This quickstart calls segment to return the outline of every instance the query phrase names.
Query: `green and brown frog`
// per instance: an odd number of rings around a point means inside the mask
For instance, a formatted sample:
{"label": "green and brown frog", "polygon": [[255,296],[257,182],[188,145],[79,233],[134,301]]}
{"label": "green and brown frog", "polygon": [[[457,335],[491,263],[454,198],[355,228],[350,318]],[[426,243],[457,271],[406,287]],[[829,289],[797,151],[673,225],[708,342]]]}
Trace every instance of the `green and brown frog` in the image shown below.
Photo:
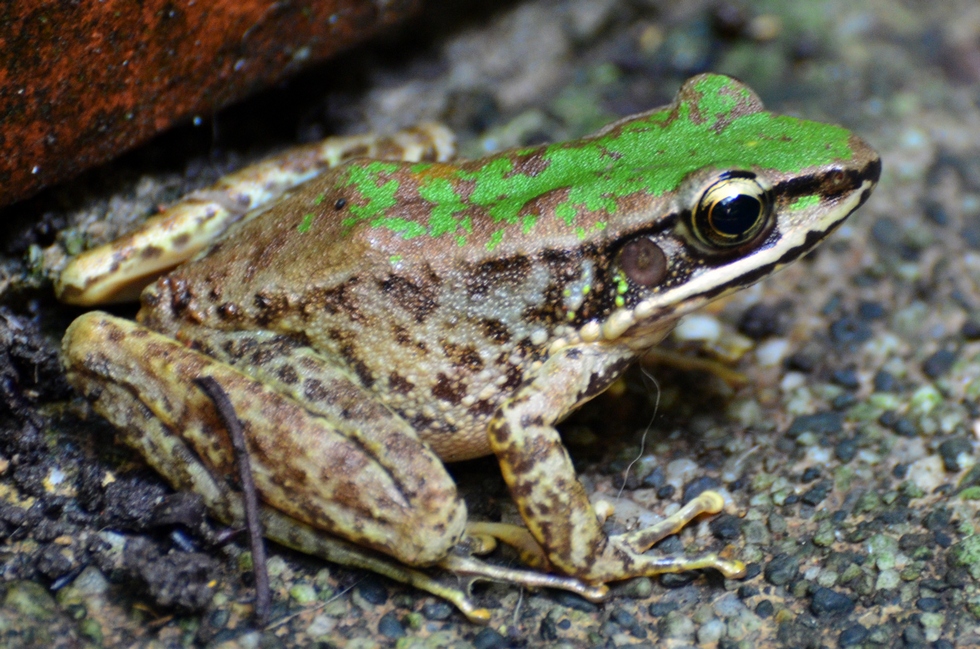
{"label": "green and brown frog", "polygon": [[[634,361],[666,335],[680,316],[769,275],[810,251],[868,198],[879,178],[880,158],[865,142],[841,127],[772,114],[749,88],[725,76],[705,74],[686,81],[672,104],[617,121],[591,136],[563,143],[512,150],[473,161],[447,162],[452,138],[434,125],[384,140],[336,140],[253,167],[178,206],[128,238],[81,256],[62,275],[57,289],[64,300],[86,305],[129,295],[148,275],[181,264],[145,289],[136,323],[94,311],[77,318],[64,337],[64,361],[71,382],[175,488],[198,491],[218,518],[232,523],[242,519],[241,496],[233,487],[231,445],[211,402],[194,380],[211,375],[227,393],[244,428],[267,537],[297,549],[377,571],[449,598],[474,620],[488,619],[460,588],[446,586],[419,568],[438,566],[453,572],[526,584],[565,587],[599,600],[611,581],[710,566],[737,577],[743,565],[713,555],[692,559],[648,555],[649,547],[699,514],[721,510],[721,496],[708,491],[658,526],[607,536],[554,425],[607,387]],[[494,454],[525,526],[472,522],[443,463]],[[531,569],[513,570],[485,564],[457,551],[462,546],[489,548],[494,537],[517,547]]]}

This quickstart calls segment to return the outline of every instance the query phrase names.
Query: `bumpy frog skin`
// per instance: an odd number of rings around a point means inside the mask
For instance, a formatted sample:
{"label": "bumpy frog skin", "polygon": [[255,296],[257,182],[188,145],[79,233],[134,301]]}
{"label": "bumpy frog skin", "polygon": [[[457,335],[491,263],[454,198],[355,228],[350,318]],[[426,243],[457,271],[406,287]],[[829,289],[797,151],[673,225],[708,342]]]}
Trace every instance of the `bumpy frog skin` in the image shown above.
{"label": "bumpy frog skin", "polygon": [[[136,278],[191,255],[187,223],[208,223],[218,211],[235,223],[205,252],[146,288],[136,324],[94,311],[75,320],[64,337],[64,360],[71,381],[176,488],[197,490],[220,519],[241,521],[240,495],[232,488],[233,452],[212,404],[192,381],[207,374],[224,386],[244,427],[268,537],[348,565],[365,566],[449,598],[475,621],[488,617],[461,592],[408,567],[437,565],[462,574],[568,588],[598,600],[611,580],[710,566],[737,577],[743,566],[712,555],[692,560],[645,554],[653,544],[700,513],[720,511],[721,496],[708,492],[661,526],[607,537],[553,425],[610,385],[638,356],[661,340],[679,316],[770,274],[808,252],[868,198],[879,177],[880,159],[868,145],[843,128],[768,113],[749,88],[727,77],[703,74],[686,82],[671,105],[621,120],[592,136],[567,143],[519,149],[468,162],[443,163],[446,135],[430,126],[434,146],[416,151],[417,162],[353,159],[290,190],[259,174],[252,184],[284,195],[256,210],[257,196],[226,182],[225,198],[178,227],[157,222],[125,242],[88,253],[65,271],[57,288],[65,299],[85,304],[130,290],[102,286],[123,271]],[[467,523],[467,513],[442,462],[495,454],[526,527]],[[518,547],[532,571],[497,569],[453,551],[463,543],[490,548],[492,536]],[[291,161],[266,165],[277,170],[316,167]],[[168,259],[145,273],[138,261]]]}

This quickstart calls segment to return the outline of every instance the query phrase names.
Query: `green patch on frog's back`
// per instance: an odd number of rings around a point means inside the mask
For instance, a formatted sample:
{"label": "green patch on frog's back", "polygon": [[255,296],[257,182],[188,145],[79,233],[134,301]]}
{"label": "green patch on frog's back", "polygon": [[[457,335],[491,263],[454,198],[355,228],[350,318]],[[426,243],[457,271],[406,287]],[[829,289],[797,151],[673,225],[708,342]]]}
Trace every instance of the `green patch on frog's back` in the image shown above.
{"label": "green patch on frog's back", "polygon": [[[687,176],[703,168],[768,170],[795,175],[805,169],[852,159],[850,132],[843,128],[764,112],[760,100],[745,85],[721,75],[703,75],[686,82],[672,105],[624,122],[599,135],[570,142],[511,151],[457,166],[366,162],[349,166],[344,183],[356,191],[344,226],[364,222],[399,233],[403,238],[455,236],[459,246],[467,243],[475,229],[480,231],[479,243],[489,250],[532,233],[544,218],[550,231],[565,232],[580,239],[602,229],[593,226],[599,221],[612,227],[623,203],[640,195],[655,199],[677,191]],[[546,213],[537,213],[533,200],[561,191],[565,195]],[[418,201],[410,211],[399,197],[415,194]],[[485,220],[487,228],[474,228],[477,220]]]}

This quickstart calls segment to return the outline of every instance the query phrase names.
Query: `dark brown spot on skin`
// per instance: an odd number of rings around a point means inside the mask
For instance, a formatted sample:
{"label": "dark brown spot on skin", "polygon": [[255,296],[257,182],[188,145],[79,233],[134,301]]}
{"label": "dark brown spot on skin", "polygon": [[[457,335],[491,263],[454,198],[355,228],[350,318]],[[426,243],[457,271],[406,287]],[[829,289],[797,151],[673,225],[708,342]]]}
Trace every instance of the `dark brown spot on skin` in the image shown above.
{"label": "dark brown spot on skin", "polygon": [[501,387],[503,391],[516,389],[518,387],[523,383],[524,377],[520,367],[511,365],[506,372],[507,379]]}
{"label": "dark brown spot on skin", "polygon": [[446,341],[442,341],[442,345],[443,351],[447,359],[457,368],[464,368],[472,372],[476,372],[482,369],[484,365],[482,358],[473,345],[460,345]]}
{"label": "dark brown spot on skin", "polygon": [[503,344],[510,341],[512,334],[506,325],[498,319],[485,319],[480,322],[483,335],[488,339],[499,344]]}
{"label": "dark brown spot on skin", "polygon": [[231,321],[237,320],[240,318],[241,314],[240,310],[237,304],[226,302],[218,307],[217,311],[218,315],[222,320]]}
{"label": "dark brown spot on skin", "polygon": [[252,354],[250,360],[251,364],[258,366],[264,366],[278,359],[278,355],[271,349],[260,348]]}
{"label": "dark brown spot on skin", "polygon": [[509,424],[506,421],[502,420],[495,424],[491,424],[489,428],[489,433],[493,436],[496,441],[498,446],[506,446],[511,438],[511,432]]}
{"label": "dark brown spot on skin", "polygon": [[483,262],[469,272],[466,279],[466,290],[471,299],[484,298],[491,290],[495,290],[505,287],[517,287],[525,282],[532,267],[531,261],[526,256],[515,256],[508,258]]}
{"label": "dark brown spot on skin", "polygon": [[609,387],[626,369],[632,362],[633,358],[624,358],[616,361],[598,372],[594,373],[590,376],[589,383],[584,392],[580,393],[579,400],[590,398],[600,393]]}
{"label": "dark brown spot on skin", "polygon": [[302,312],[305,317],[326,313],[330,315],[341,314],[346,314],[351,321],[360,323],[365,320],[356,306],[358,301],[353,295],[353,291],[359,281],[355,276],[342,284],[331,288],[318,287],[313,289],[306,294],[302,302]]}
{"label": "dark brown spot on skin", "polygon": [[431,394],[436,398],[457,406],[465,395],[465,387],[458,382],[451,379],[443,373],[438,373],[436,379],[436,383],[431,389]]}
{"label": "dark brown spot on skin", "polygon": [[392,331],[393,337],[397,344],[404,346],[414,346],[414,343],[406,327],[396,324],[392,326]]}
{"label": "dark brown spot on skin", "polygon": [[254,303],[258,311],[255,318],[257,325],[266,326],[279,319],[288,311],[288,301],[285,295],[272,293],[267,291],[261,291],[254,296]]}
{"label": "dark brown spot on skin", "polygon": [[308,400],[315,401],[324,401],[328,398],[328,393],[319,379],[306,379],[303,383],[304,395]]}
{"label": "dark brown spot on skin", "polygon": [[185,233],[178,234],[172,241],[172,245],[175,249],[179,249],[185,247],[189,243],[191,238],[189,233]]}
{"label": "dark brown spot on skin", "polygon": [[404,277],[393,275],[379,282],[379,287],[383,293],[389,297],[400,307],[413,317],[416,323],[423,323],[438,306],[434,293],[430,290],[419,286]]}
{"label": "dark brown spot on skin", "polygon": [[157,246],[147,246],[141,250],[140,257],[147,260],[152,259],[159,257],[164,253],[163,249]]}
{"label": "dark brown spot on skin", "polygon": [[366,364],[361,360],[356,348],[350,343],[342,344],[339,351],[349,366],[356,374],[364,387],[370,388],[375,383],[375,378]]}
{"label": "dark brown spot on skin", "polygon": [[484,417],[493,414],[496,409],[496,404],[490,400],[480,400],[469,407],[467,412],[476,417]]}
{"label": "dark brown spot on skin", "polygon": [[278,369],[277,375],[282,382],[287,385],[294,385],[300,380],[294,368],[289,365],[283,365]]}
{"label": "dark brown spot on skin", "polygon": [[407,420],[413,430],[420,431],[426,430],[430,428],[434,420],[431,418],[420,413]]}
{"label": "dark brown spot on skin", "polygon": [[114,326],[110,327],[107,327],[107,337],[109,341],[115,343],[119,343],[125,339],[125,333],[120,329]]}
{"label": "dark brown spot on skin", "polygon": [[171,311],[174,317],[179,317],[188,307],[192,300],[192,292],[186,280],[179,277],[170,276],[162,279],[161,282],[165,285],[166,289],[170,294],[170,305]]}
{"label": "dark brown spot on skin", "polygon": [[546,169],[547,169],[550,163],[546,158],[542,156],[539,150],[534,151],[536,152],[522,155],[510,155],[514,165],[513,170],[504,177],[508,178],[514,175],[519,174],[530,176],[536,176]]}
{"label": "dark brown spot on skin", "polygon": [[413,383],[395,372],[389,373],[388,382],[388,389],[397,394],[406,395],[410,393],[415,386]]}
{"label": "dark brown spot on skin", "polygon": [[539,427],[544,425],[544,421],[542,416],[538,415],[534,416],[528,415],[523,415],[521,418],[521,426],[525,428],[529,428],[533,426],[537,426]]}

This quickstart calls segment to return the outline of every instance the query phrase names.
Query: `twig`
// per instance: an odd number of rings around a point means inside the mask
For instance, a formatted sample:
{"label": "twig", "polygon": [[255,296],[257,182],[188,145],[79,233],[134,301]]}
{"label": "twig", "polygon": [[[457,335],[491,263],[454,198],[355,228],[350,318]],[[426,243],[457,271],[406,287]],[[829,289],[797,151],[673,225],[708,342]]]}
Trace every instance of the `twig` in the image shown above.
{"label": "twig", "polygon": [[262,628],[266,626],[271,606],[271,599],[264,542],[260,519],[257,493],[252,474],[243,432],[243,427],[226,392],[213,377],[205,376],[195,379],[195,383],[201,388],[214,404],[219,416],[229,435],[236,459],[243,496],[246,524],[249,533],[256,592],[255,609],[255,621],[258,627]]}

